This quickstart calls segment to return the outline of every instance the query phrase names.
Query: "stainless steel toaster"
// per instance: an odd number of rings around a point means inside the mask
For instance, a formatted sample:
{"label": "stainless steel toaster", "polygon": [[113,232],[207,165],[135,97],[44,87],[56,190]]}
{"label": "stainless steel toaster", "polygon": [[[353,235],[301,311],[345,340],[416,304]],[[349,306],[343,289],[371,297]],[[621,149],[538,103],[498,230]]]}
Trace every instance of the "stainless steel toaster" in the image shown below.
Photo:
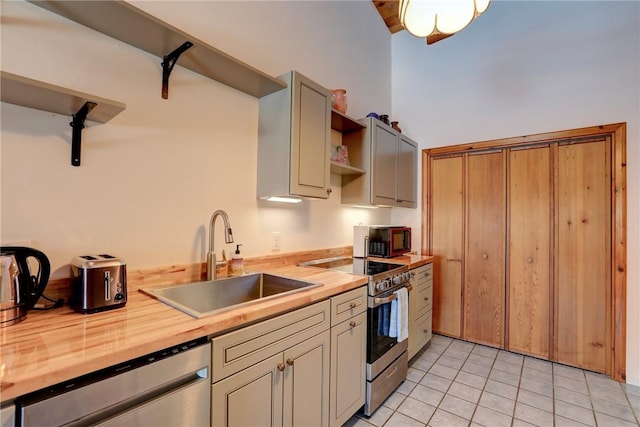
{"label": "stainless steel toaster", "polygon": [[72,290],[70,305],[77,311],[83,313],[92,313],[122,307],[127,303],[126,264],[124,260],[118,257],[106,254],[98,255],[86,255],[74,257],[71,262]]}

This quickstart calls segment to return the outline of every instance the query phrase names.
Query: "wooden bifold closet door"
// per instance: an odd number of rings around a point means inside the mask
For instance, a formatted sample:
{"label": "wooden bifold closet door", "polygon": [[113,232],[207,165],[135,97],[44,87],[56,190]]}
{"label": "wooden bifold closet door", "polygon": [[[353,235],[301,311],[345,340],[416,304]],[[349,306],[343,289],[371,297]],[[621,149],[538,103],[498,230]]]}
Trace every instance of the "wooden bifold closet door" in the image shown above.
{"label": "wooden bifold closet door", "polygon": [[432,222],[431,245],[433,249],[434,259],[433,273],[434,277],[434,284],[440,284],[433,287],[433,318],[432,331],[455,337],[461,337],[462,331],[462,269],[463,247],[463,156],[459,156],[434,159],[430,166],[432,178],[430,192],[430,198],[432,206]]}
{"label": "wooden bifold closet door", "polygon": [[424,233],[427,254],[434,255],[433,308],[433,332],[611,375],[616,379],[624,380],[625,362],[625,246],[626,224],[624,124],[567,131],[517,138],[425,150],[425,210],[427,221]]}
{"label": "wooden bifold closet door", "polygon": [[512,351],[548,359],[551,355],[552,289],[552,222],[553,182],[551,150],[549,145],[535,148],[509,150],[508,171],[508,248],[507,255],[508,273],[507,277],[508,289],[507,317],[508,321],[507,348]]}
{"label": "wooden bifold closet door", "polygon": [[559,145],[556,169],[557,176],[556,209],[556,251],[554,308],[555,312],[555,361],[599,372],[607,372],[611,353],[611,251],[610,142],[606,141]]}
{"label": "wooden bifold closet door", "polygon": [[468,155],[465,178],[465,227],[464,290],[464,339],[493,346],[502,347],[504,340],[505,253],[505,161],[504,154],[502,150],[495,152]]}

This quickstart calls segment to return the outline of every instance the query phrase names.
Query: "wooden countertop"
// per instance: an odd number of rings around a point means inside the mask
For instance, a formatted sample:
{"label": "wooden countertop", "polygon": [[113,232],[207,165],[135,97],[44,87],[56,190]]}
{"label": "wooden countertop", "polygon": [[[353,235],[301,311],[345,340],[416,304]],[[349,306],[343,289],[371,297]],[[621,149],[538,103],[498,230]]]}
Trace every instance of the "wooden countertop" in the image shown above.
{"label": "wooden countertop", "polygon": [[[323,286],[221,313],[197,320],[136,290],[136,286],[129,286],[127,305],[123,308],[87,315],[76,313],[68,306],[46,311],[29,311],[25,320],[17,324],[0,329],[0,401],[5,401],[116,364],[200,337],[218,335],[230,330],[326,299],[334,295],[365,285],[369,281],[366,277],[317,268],[290,266],[274,267],[273,263],[269,267],[256,269],[295,278],[323,283]],[[387,259],[376,259],[382,261],[406,264],[412,269],[433,261],[431,256],[410,255]]]}
{"label": "wooden countertop", "polygon": [[47,311],[29,311],[25,320],[17,324],[0,329],[0,401],[5,401],[36,390],[156,351],[200,337],[215,335],[322,300],[334,295],[362,286],[368,282],[367,277],[313,268],[289,266],[271,269],[269,272],[295,278],[323,283],[322,286],[279,298],[224,312],[200,319],[196,319],[135,290],[129,290],[127,305],[123,308],[87,315],[77,313],[67,306]]}

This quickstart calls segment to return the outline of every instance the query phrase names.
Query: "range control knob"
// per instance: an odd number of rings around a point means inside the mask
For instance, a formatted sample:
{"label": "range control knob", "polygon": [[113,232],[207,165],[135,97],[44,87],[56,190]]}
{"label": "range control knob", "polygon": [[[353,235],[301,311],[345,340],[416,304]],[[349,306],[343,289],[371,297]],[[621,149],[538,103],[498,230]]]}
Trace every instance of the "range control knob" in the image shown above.
{"label": "range control knob", "polygon": [[375,283],[375,288],[377,291],[381,291],[385,289],[385,286],[383,281],[382,281]]}
{"label": "range control knob", "polygon": [[393,283],[394,285],[398,285],[402,283],[404,280],[404,279],[402,274],[396,275],[398,276],[393,277]]}

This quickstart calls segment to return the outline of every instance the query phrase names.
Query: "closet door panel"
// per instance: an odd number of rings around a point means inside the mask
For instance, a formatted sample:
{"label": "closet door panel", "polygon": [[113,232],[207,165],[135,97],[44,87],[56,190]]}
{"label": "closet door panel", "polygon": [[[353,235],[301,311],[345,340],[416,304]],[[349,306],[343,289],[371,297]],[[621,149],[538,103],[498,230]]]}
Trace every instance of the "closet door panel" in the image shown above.
{"label": "closet door panel", "polygon": [[507,278],[508,296],[507,348],[511,351],[528,354],[546,359],[550,358],[552,310],[551,302],[552,290],[551,260],[552,250],[552,205],[553,199],[551,149],[546,147],[515,150],[509,151],[508,194],[508,252],[507,256],[508,272]]}
{"label": "closet door panel", "polygon": [[557,213],[555,307],[556,361],[600,372],[608,372],[611,354],[611,318],[610,314],[611,298],[611,246],[610,145],[608,141],[559,145],[557,159]]}
{"label": "closet door panel", "polygon": [[464,282],[464,339],[493,346],[503,347],[504,341],[505,252],[505,236],[506,232],[505,211],[505,156],[503,151],[489,153],[468,155],[466,174],[466,236]]}
{"label": "closet door panel", "polygon": [[463,221],[463,156],[431,159],[431,191],[430,195],[431,209],[431,252],[434,256],[433,305],[433,331],[439,333],[460,338],[462,333],[461,324],[462,294]]}

